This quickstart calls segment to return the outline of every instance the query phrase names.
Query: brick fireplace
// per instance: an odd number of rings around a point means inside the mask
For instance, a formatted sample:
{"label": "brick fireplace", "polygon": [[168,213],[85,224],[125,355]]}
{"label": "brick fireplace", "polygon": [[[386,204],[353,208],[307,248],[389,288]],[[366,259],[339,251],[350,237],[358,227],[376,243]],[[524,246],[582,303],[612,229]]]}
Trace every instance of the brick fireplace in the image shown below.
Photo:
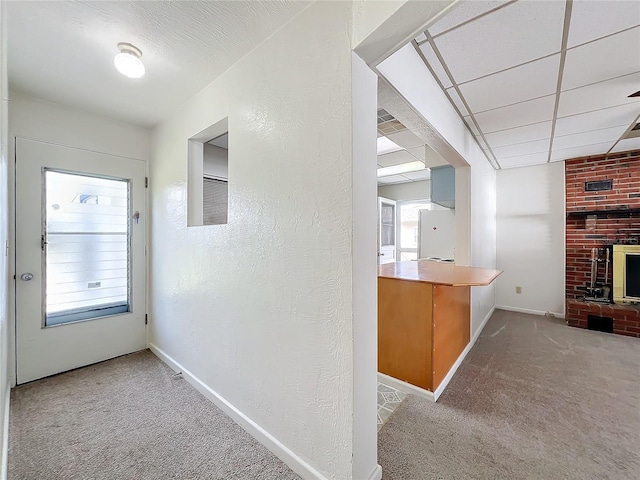
{"label": "brick fireplace", "polygon": [[[572,159],[565,162],[566,187],[566,318],[568,325],[585,328],[595,325],[602,321],[608,325],[612,324],[613,333],[631,336],[640,337],[640,305],[629,306],[583,300],[589,285],[591,268],[591,250],[597,247],[603,261],[606,246],[614,244],[630,244],[640,245],[640,150],[615,154]],[[599,283],[604,284],[605,261],[598,263]],[[612,282],[612,264],[609,268],[609,283]]]}

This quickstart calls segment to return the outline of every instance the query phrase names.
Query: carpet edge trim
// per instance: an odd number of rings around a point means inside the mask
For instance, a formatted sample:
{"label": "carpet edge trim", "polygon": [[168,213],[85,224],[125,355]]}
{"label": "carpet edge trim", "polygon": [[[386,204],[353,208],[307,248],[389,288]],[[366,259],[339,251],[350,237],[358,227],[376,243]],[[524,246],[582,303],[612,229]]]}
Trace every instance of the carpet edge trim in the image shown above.
{"label": "carpet edge trim", "polygon": [[280,459],[296,473],[306,479],[328,480],[327,478],[274,437],[272,435],[197,377],[157,346],[150,342],[148,347],[153,353],[173,370],[181,372],[186,381],[213,403],[254,438]]}
{"label": "carpet edge trim", "polygon": [[5,392],[5,397],[2,401],[4,402],[2,439],[2,447],[0,469],[0,480],[7,480],[8,476],[8,463],[9,419],[10,401],[11,387],[8,381]]}
{"label": "carpet edge trim", "polygon": [[434,392],[435,402],[443,392],[468,354],[474,346],[487,323],[495,311],[496,307],[495,304],[490,310],[473,336],[471,340],[454,363],[447,374],[441,382],[437,389]]}
{"label": "carpet edge trim", "polygon": [[434,393],[427,390],[387,375],[378,371],[377,376],[379,382],[403,392],[409,394],[435,402]]}
{"label": "carpet edge trim", "polygon": [[523,313],[536,315],[543,316],[547,316],[547,312],[551,314],[556,318],[565,319],[565,313],[552,312],[548,312],[539,310],[527,309],[518,307],[514,307],[502,305],[496,305],[496,309],[514,312],[519,313]]}

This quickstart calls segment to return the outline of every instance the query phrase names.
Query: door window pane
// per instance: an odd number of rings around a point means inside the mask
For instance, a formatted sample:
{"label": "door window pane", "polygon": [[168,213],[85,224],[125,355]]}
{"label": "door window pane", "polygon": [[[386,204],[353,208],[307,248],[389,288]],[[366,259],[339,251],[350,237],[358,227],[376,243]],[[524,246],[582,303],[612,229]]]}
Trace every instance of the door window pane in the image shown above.
{"label": "door window pane", "polygon": [[45,254],[45,327],[130,311],[129,284],[130,280],[129,257],[129,181],[103,178],[45,170],[45,193],[43,247]]}
{"label": "door window pane", "polygon": [[395,206],[386,203],[382,203],[380,209],[381,207],[381,246],[395,246]]}

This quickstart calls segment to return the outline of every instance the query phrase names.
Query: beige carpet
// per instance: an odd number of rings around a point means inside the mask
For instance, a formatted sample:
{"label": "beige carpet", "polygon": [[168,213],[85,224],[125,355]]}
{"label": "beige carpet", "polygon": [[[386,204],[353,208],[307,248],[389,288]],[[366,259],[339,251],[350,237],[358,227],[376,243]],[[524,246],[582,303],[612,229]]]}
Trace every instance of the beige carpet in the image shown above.
{"label": "beige carpet", "polygon": [[180,377],[175,378],[172,371],[149,352],[145,351],[35,382],[12,390],[9,441],[9,480],[19,480],[180,479],[299,479],[297,475]]}
{"label": "beige carpet", "polygon": [[476,344],[437,404],[411,396],[404,401],[380,430],[378,440],[379,462],[383,469],[383,480],[453,479],[602,479],[623,480],[640,478],[640,340],[568,327],[562,322],[536,316],[496,311]]}

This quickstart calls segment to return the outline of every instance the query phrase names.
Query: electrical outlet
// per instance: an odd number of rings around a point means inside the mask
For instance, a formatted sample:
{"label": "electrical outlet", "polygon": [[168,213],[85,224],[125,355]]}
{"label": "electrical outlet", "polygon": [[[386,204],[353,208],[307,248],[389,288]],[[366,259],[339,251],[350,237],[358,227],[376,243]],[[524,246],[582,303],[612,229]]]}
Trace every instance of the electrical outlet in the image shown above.
{"label": "electrical outlet", "polygon": [[516,286],[515,289],[516,294],[521,294],[522,292],[522,287],[520,286]]}

